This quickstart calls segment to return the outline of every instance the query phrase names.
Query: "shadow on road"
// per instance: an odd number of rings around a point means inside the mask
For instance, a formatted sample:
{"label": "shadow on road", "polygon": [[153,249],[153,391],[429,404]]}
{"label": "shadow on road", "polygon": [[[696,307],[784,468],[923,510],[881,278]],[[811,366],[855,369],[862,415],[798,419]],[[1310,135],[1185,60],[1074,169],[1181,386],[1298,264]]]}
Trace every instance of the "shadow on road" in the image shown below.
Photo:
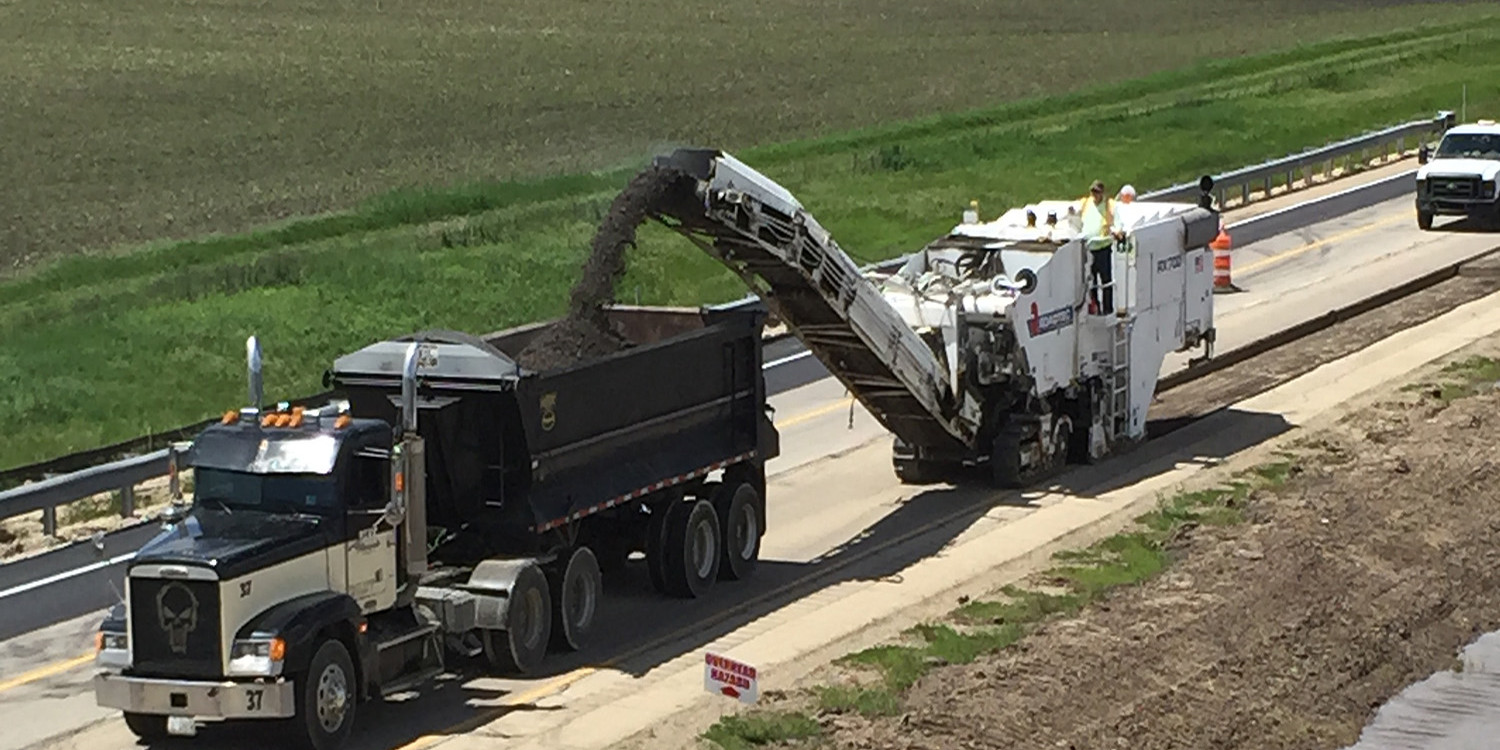
{"label": "shadow on road", "polygon": [[[603,626],[593,647],[574,654],[553,654],[544,673],[526,681],[486,679],[474,684],[485,673],[475,664],[462,665],[452,677],[426,685],[417,698],[362,705],[350,750],[398,749],[424,735],[464,734],[511,711],[562,710],[536,707],[550,679],[583,667],[603,665],[636,677],[678,657],[694,657],[710,642],[797,600],[849,581],[887,580],[917,562],[940,552],[979,518],[996,507],[1034,508],[1041,491],[999,492],[977,485],[918,487],[897,509],[809,564],[763,560],[752,580],[719,583],[701,600],[674,600],[657,595],[650,587],[642,562],[634,561],[615,581],[598,614]],[[1290,430],[1290,425],[1278,415],[1223,409],[1191,424],[1153,424],[1156,432],[1174,431],[1173,439],[1148,442],[1127,453],[1092,466],[1076,467],[1048,489],[1095,499],[1185,463],[1211,464]],[[241,734],[227,727],[205,727],[198,736],[220,748],[265,748],[265,735],[258,732]]]}

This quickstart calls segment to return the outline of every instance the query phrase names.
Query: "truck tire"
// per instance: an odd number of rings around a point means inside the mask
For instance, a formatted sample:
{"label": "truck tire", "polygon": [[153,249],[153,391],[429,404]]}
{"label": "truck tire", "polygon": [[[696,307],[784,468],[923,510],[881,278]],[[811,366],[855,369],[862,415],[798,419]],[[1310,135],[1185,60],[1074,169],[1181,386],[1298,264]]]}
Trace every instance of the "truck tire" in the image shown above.
{"label": "truck tire", "polygon": [[148,742],[166,739],[169,735],[167,728],[168,717],[164,715],[145,714],[129,712],[122,712],[127,728],[137,737]]}
{"label": "truck tire", "polygon": [[559,650],[582,650],[591,639],[602,594],[602,576],[596,557],[590,548],[581,546],[574,549],[560,570],[560,575],[549,576],[550,594],[553,606],[553,626],[551,632],[552,645]]}
{"label": "truck tire", "polygon": [[647,535],[645,557],[650,581],[657,592],[670,595],[671,591],[667,583],[665,572],[668,557],[669,533],[673,526],[680,522],[683,516],[689,512],[689,507],[678,497],[673,495],[667,500],[659,503],[654,508],[647,526]]}
{"label": "truck tire", "polygon": [[507,596],[506,626],[504,630],[480,629],[484,655],[489,665],[503,674],[524,675],[534,673],[543,662],[551,637],[553,608],[548,581],[538,566],[529,562],[518,571]]}
{"label": "truck tire", "polygon": [[1017,489],[1023,486],[1021,459],[1022,436],[1013,423],[1007,422],[997,432],[992,442],[989,460],[991,485],[1001,489]]}
{"label": "truck tire", "polygon": [[713,502],[721,531],[722,558],[719,571],[719,578],[729,580],[742,580],[752,575],[757,565],[762,535],[759,510],[760,499],[754,487],[748,483],[741,483],[736,485],[720,487]]}
{"label": "truck tire", "polygon": [[706,500],[698,500],[687,506],[687,513],[673,514],[667,529],[667,543],[662,563],[662,572],[666,591],[669,595],[681,598],[696,598],[707,592],[717,578],[722,559],[721,546],[722,537],[717,514],[712,504]]}
{"label": "truck tire", "polygon": [[295,684],[297,719],[296,746],[313,750],[333,750],[342,746],[351,733],[354,722],[358,684],[350,655],[344,644],[336,638],[327,638],[319,646],[314,654],[307,670]]}

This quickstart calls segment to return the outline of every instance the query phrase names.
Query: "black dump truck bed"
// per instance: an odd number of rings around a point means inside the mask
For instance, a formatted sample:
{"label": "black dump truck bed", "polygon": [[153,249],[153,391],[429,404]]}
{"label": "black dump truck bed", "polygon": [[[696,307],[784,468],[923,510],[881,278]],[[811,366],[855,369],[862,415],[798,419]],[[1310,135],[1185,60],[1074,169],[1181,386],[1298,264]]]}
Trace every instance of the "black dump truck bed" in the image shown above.
{"label": "black dump truck bed", "polygon": [[480,337],[448,331],[427,331],[373,344],[336,360],[328,379],[358,417],[373,417],[399,424],[400,371],[410,342],[421,341],[418,371],[418,430],[426,442],[428,524],[451,529],[486,519],[540,533],[647,493],[752,458],[765,461],[779,454],[779,440],[768,414],[762,369],[765,310],[760,306],[697,310],[619,306],[608,313],[633,346],[617,353],[542,373],[519,368],[514,357],[549,324],[527,326]]}

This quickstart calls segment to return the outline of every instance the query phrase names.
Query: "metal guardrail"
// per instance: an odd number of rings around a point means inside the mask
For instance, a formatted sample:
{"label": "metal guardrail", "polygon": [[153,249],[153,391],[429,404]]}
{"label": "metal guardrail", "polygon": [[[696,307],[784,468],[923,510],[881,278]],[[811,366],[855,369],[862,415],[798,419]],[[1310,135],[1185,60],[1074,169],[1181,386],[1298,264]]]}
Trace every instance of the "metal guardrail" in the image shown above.
{"label": "metal guardrail", "polygon": [[[1346,174],[1355,164],[1368,165],[1373,153],[1385,158],[1393,153],[1405,154],[1409,140],[1417,149],[1456,124],[1456,115],[1450,111],[1441,111],[1434,118],[1412,121],[1256,165],[1245,167],[1214,177],[1213,194],[1219,206],[1224,207],[1231,192],[1239,193],[1239,205],[1251,204],[1252,188],[1260,190],[1261,199],[1271,197],[1272,188],[1278,185],[1289,188],[1297,183],[1300,174],[1305,186],[1312,177],[1320,173],[1329,178],[1336,167],[1341,165]],[[1180,202],[1195,202],[1201,193],[1199,181],[1177,185],[1137,196],[1141,200]]]}
{"label": "metal guardrail", "polygon": [[[121,516],[134,515],[134,485],[167,474],[170,448],[99,465],[87,465],[102,458],[141,450],[163,442],[186,439],[217,420],[212,419],[118,444],[0,473],[0,483],[12,483],[43,474],[71,472],[0,492],[0,520],[42,509],[44,533],[56,535],[56,508],[109,490],[121,492]],[[1453,111],[1441,111],[1434,118],[1412,121],[1256,165],[1245,167],[1214,177],[1213,195],[1222,209],[1230,192],[1238,192],[1240,200],[1235,207],[1271,197],[1272,188],[1278,185],[1294,190],[1300,174],[1305,188],[1319,171],[1330,178],[1334,167],[1341,164],[1347,174],[1354,163],[1369,164],[1372,152],[1386,158],[1391,152],[1406,154],[1409,140],[1416,149],[1427,145],[1429,139],[1457,123]],[[1139,195],[1140,200],[1196,202],[1201,194],[1200,181],[1175,185]],[[864,266],[863,271],[891,271],[905,262],[909,254]],[[732,309],[761,302],[752,294],[740,300],[714,307]],[[288,402],[294,405],[309,405],[332,395],[326,392]]]}
{"label": "metal guardrail", "polygon": [[142,482],[168,474],[174,446],[159,451],[85,469],[20,487],[0,492],[0,519],[41,510],[44,534],[55,537],[57,522],[56,512],[58,507],[111,490],[120,492],[120,516],[125,517],[133,516],[135,511],[134,494],[135,486]]}

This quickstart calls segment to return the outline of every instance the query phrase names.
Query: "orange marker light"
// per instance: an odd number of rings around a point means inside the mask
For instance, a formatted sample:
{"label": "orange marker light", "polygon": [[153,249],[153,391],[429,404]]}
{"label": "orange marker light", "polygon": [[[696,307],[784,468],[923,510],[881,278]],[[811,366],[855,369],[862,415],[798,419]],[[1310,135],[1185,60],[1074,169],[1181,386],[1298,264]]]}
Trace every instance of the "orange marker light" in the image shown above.
{"label": "orange marker light", "polygon": [[404,474],[399,472],[394,475],[394,486],[396,491],[399,492],[404,491]]}
{"label": "orange marker light", "polygon": [[285,656],[285,640],[279,637],[271,639],[269,650],[269,656],[272,661],[282,661]]}
{"label": "orange marker light", "polygon": [[238,410],[228,410],[223,416],[221,422],[223,424],[232,424],[238,421],[239,415]]}
{"label": "orange marker light", "polygon": [[273,412],[263,415],[261,422],[261,427],[268,427],[273,426],[277,415]]}
{"label": "orange marker light", "polygon": [[345,414],[338,417],[334,425],[335,429],[342,429],[348,426],[352,420],[349,415]]}

